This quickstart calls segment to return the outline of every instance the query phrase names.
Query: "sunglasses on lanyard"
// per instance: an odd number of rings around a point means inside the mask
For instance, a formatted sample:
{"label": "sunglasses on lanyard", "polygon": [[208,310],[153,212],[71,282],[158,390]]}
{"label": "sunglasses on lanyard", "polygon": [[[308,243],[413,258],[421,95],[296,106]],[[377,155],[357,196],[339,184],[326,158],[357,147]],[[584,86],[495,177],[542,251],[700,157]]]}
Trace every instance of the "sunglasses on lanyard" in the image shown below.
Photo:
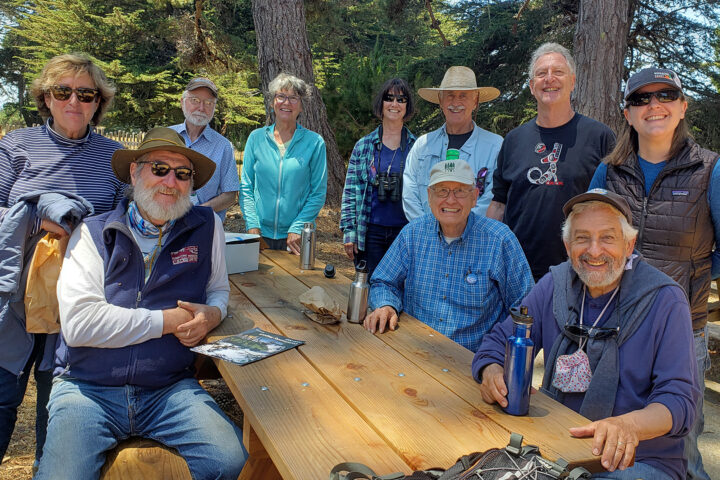
{"label": "sunglasses on lanyard", "polygon": [[182,181],[189,181],[195,171],[188,167],[179,167],[171,168],[168,164],[161,162],[146,162],[135,162],[138,164],[151,164],[151,172],[158,177],[164,177],[171,171],[173,171],[177,180]]}
{"label": "sunglasses on lanyard", "polygon": [[614,328],[602,327],[590,327],[582,325],[569,324],[571,325],[565,325],[564,331],[572,337],[576,337],[576,339],[589,338],[600,340],[604,340],[612,338],[619,334],[619,327]]}
{"label": "sunglasses on lanyard", "polygon": [[627,99],[626,104],[632,106],[644,106],[649,104],[654,96],[660,103],[670,103],[680,98],[681,94],[680,90],[672,89],[667,89],[654,92],[632,93]]}
{"label": "sunglasses on lanyard", "polygon": [[479,195],[483,195],[485,188],[488,172],[488,170],[485,166],[478,171],[476,178],[476,186],[479,191]]}
{"label": "sunglasses on lanyard", "polygon": [[77,88],[73,88],[66,86],[54,85],[49,87],[49,91],[56,100],[63,101],[69,100],[73,92],[75,93],[78,100],[83,103],[89,103],[94,101],[99,95],[99,90],[91,88],[87,88],[81,87]]}

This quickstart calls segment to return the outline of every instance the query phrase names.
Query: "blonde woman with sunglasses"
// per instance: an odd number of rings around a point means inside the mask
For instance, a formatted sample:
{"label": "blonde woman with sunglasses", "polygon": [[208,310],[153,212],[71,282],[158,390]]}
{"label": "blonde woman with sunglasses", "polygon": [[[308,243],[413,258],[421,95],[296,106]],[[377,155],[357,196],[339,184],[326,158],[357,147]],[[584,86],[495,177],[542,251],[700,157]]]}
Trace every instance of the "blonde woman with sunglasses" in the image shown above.
{"label": "blonde woman with sunglasses", "polygon": [[[32,85],[31,92],[41,116],[46,120],[44,125],[12,131],[0,140],[0,228],[14,206],[28,193],[61,191],[81,196],[93,206],[96,214],[112,210],[123,196],[124,186],[113,174],[110,161],[112,155],[121,145],[93,131],[111,104],[115,91],[100,68],[82,54],[64,54],[50,59]],[[23,399],[32,365],[37,384],[36,463],[42,453],[47,422],[47,404],[52,378],[51,368],[56,335],[27,333],[25,325],[23,302],[24,282],[17,285],[4,286],[18,292],[0,313],[0,462],[4,455],[14,428],[18,407]],[[38,239],[48,231],[62,237],[69,234],[60,225],[33,213],[30,226],[21,247],[26,254],[24,260],[28,261]],[[7,271],[7,251],[0,254],[0,271],[5,279]],[[19,306],[12,303],[19,297]]]}
{"label": "blonde woman with sunglasses", "polygon": [[[720,170],[717,165],[718,154],[702,148],[691,139],[685,117],[687,106],[680,79],[674,71],[663,68],[653,67],[638,71],[629,78],[624,95],[624,114],[627,124],[618,139],[616,147],[597,169],[590,187],[606,188],[623,196],[631,207],[634,226],[639,230],[636,248],[648,262],[677,281],[687,292],[691,309],[699,388],[704,391],[704,373],[710,366],[707,348],[707,305],[711,280],[720,276],[720,252],[714,249],[720,233]],[[708,479],[697,444],[698,437],[703,431],[703,396],[701,392],[694,425],[686,437],[684,457],[688,462],[688,479]]]}

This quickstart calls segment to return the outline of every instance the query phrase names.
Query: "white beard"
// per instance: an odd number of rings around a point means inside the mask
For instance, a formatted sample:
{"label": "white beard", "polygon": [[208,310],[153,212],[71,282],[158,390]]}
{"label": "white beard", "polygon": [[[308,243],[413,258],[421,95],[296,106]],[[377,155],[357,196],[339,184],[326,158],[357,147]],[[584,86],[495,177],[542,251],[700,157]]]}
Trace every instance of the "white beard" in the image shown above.
{"label": "white beard", "polygon": [[[163,222],[163,223],[180,218],[186,214],[192,206],[190,195],[181,195],[177,189],[167,188],[162,185],[158,185],[154,187],[147,187],[142,179],[141,175],[137,175],[135,185],[133,191],[133,199],[138,206],[140,211],[143,212],[154,220]],[[161,191],[166,194],[171,192],[176,196],[176,200],[171,206],[167,207],[162,206],[155,202],[154,195]],[[192,191],[192,182],[191,187],[189,191]]]}

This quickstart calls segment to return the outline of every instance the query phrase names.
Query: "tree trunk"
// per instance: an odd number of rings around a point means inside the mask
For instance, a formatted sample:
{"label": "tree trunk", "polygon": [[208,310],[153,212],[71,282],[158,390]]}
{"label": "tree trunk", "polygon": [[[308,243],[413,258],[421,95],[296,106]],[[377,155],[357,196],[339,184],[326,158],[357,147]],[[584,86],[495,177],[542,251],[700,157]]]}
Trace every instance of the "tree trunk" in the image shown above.
{"label": "tree trunk", "polygon": [[579,9],[577,26],[574,38],[574,55],[577,65],[577,77],[573,103],[576,110],[581,113],[604,123],[617,132],[625,121],[621,111],[622,92],[621,85],[624,74],[624,59],[627,51],[629,31],[634,7],[634,0],[581,0]]}
{"label": "tree trunk", "polygon": [[[302,0],[253,0],[252,9],[258,48],[258,61],[263,91],[267,92],[268,83],[281,72],[297,76],[310,84],[312,95],[303,105],[304,110],[299,119],[299,124],[320,134],[325,141],[327,152],[328,185],[326,204],[339,206],[345,179],[345,163],[339,153],[334,134],[329,124],[325,107],[318,89],[315,87],[311,53],[306,31],[304,6]],[[269,124],[271,111],[271,99],[266,96],[265,103]]]}

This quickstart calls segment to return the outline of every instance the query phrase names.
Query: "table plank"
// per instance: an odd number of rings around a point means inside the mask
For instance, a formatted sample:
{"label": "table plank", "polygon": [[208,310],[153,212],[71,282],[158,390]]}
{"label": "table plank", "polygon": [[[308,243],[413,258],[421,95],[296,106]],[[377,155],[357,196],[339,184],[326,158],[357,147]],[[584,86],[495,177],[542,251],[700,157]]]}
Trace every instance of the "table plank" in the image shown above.
{"label": "table plank", "polygon": [[[359,461],[373,466],[384,473],[399,471],[410,472],[409,467],[318,373],[297,350],[293,349],[248,365],[240,366],[217,359],[216,364],[241,407],[246,418],[283,478],[301,480],[326,478],[331,468],[341,461]],[[223,322],[224,332],[239,333],[232,327],[245,318],[251,318],[257,326],[267,331],[279,333],[273,325],[241,292],[231,286],[229,311],[234,315]],[[298,439],[302,439],[302,445],[298,445]]]}
{"label": "table plank", "polygon": [[[577,439],[570,436],[566,428],[588,424],[589,420],[541,393],[532,396],[530,412],[525,416],[514,416],[506,414],[496,405],[488,405],[482,400],[477,383],[472,377],[470,366],[474,354],[413,317],[402,313],[398,330],[377,336],[384,342],[476,408],[479,412],[511,431],[521,433],[527,443],[538,445],[545,456],[553,460],[562,457],[575,466],[583,466],[592,471],[602,471],[598,457],[592,455],[592,439]],[[264,251],[265,256],[302,282],[307,287],[322,286],[335,301],[346,308],[350,280],[341,275],[331,280],[325,279],[321,270],[299,271],[292,255],[277,251]]]}
{"label": "table plank", "polygon": [[[344,323],[340,326],[319,325],[306,318],[298,301],[292,306],[292,298],[307,290],[306,286],[279,267],[273,267],[270,261],[261,257],[266,267],[248,280],[247,274],[237,285],[253,302],[255,291],[262,290],[261,302],[272,305],[285,302],[287,307],[261,307],[260,309],[284,335],[307,341],[299,350],[346,399],[380,435],[385,438],[414,470],[452,465],[458,457],[468,453],[507,445],[510,431],[487,419],[481,412],[454,394],[422,370],[360,326]],[[273,288],[280,283],[289,290]],[[297,285],[290,285],[292,279]]]}

